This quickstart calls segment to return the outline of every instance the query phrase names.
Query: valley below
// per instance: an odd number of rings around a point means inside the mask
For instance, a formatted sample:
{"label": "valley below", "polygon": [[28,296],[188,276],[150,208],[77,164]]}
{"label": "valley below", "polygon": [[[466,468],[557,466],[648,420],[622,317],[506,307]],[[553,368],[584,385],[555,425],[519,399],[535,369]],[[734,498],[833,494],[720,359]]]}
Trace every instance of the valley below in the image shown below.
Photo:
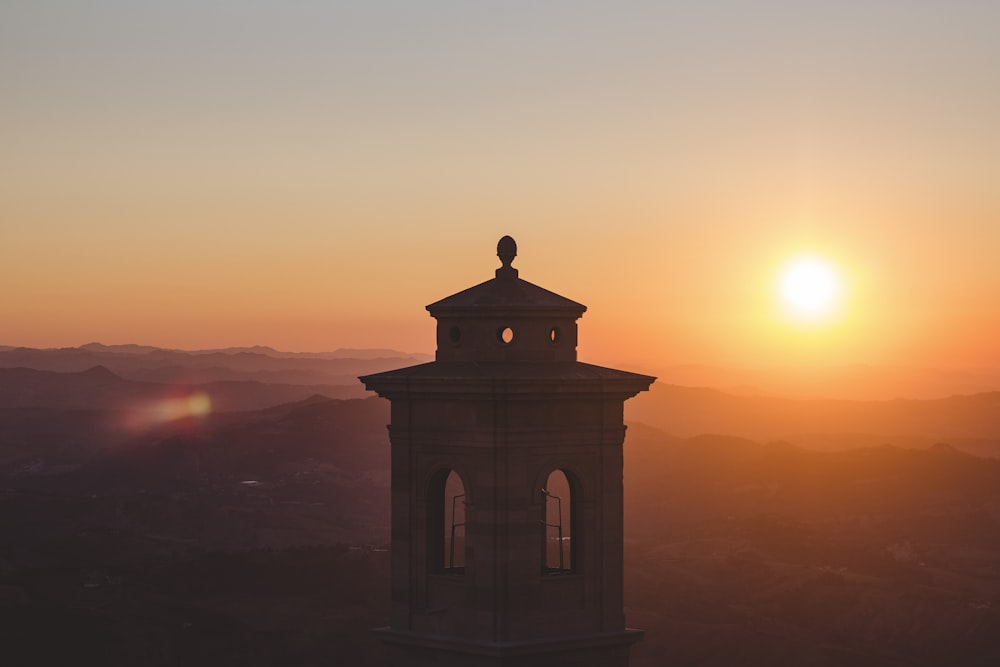
{"label": "valley below", "polygon": [[[388,403],[381,399],[322,395],[313,385],[255,382],[252,400],[230,386],[129,380],[102,363],[103,369],[0,368],[0,606],[9,665],[58,665],[72,661],[108,665],[256,665],[383,664],[382,649],[368,630],[388,622],[389,540]],[[993,444],[1000,440],[996,393],[903,404],[889,401],[780,404],[708,390],[660,386],[630,415],[625,447],[625,618],[647,635],[632,651],[632,665],[993,665],[1000,657],[1000,466]],[[190,409],[158,419],[149,402],[178,400]],[[211,411],[185,400],[200,392],[210,397]]]}

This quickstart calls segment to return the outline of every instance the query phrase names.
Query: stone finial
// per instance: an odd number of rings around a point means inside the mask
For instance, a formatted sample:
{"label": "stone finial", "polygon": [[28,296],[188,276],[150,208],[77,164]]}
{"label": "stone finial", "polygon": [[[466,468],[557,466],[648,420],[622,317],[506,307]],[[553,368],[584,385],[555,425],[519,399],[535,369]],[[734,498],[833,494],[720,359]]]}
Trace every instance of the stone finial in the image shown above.
{"label": "stone finial", "polygon": [[504,269],[510,269],[512,262],[516,256],[517,252],[517,246],[515,241],[510,235],[504,235],[499,241],[497,245],[497,255],[501,261]]}

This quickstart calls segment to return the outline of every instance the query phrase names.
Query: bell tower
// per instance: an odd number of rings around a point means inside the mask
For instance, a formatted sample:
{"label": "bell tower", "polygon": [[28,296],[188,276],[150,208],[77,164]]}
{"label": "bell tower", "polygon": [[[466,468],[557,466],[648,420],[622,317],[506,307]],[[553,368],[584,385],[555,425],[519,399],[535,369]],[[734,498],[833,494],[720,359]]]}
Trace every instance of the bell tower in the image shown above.
{"label": "bell tower", "polygon": [[571,665],[578,667],[627,667],[629,647],[643,632],[625,628],[623,609],[623,403],[648,387],[656,378],[577,362],[577,322],[587,307],[521,279],[512,264],[518,250],[512,237],[504,236],[496,249],[502,264],[494,278],[426,306],[437,322],[437,349],[435,362],[360,377],[367,388],[390,400],[392,600],[390,626],[377,630],[398,667],[533,667]]}

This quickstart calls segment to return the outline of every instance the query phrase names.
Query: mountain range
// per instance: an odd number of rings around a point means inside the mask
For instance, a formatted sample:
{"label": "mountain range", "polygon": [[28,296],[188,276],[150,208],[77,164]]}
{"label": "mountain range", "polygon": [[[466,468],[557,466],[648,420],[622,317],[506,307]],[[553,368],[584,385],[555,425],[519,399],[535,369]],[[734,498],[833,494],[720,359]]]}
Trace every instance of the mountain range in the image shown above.
{"label": "mountain range", "polygon": [[[426,356],[379,356],[374,352],[353,356],[338,356],[347,352],[329,353],[327,357],[268,352],[269,348],[240,348],[186,352],[139,346],[104,346],[93,344],[79,348],[40,350],[21,348],[0,352],[0,409],[17,407],[114,410],[143,414],[164,412],[164,407],[194,396],[206,402],[201,409],[216,412],[253,410],[302,400],[315,395],[331,398],[361,398],[367,395],[357,375],[425,362]],[[1000,457],[1000,392],[994,391],[932,399],[854,400],[824,398],[806,399],[722,391],[718,389],[670,384],[661,381],[626,404],[627,421],[644,423],[683,438],[707,433],[739,436],[768,441],[779,440],[813,449],[839,450],[888,444],[921,449],[942,441],[964,451],[988,457]]]}
{"label": "mountain range", "polygon": [[[388,618],[389,461],[387,401],[363,393],[352,373],[423,362],[420,356],[350,353],[344,357],[286,356],[263,347],[185,352],[135,346],[87,346],[65,350],[0,349],[0,615],[7,630],[3,656],[10,664],[197,665],[385,664],[379,644],[367,631]],[[891,400],[806,399],[660,383],[626,404],[625,478],[625,609],[629,624],[647,630],[629,664],[866,666],[994,665],[1000,660],[1000,446],[1000,392]],[[268,375],[327,379],[320,383],[268,382]],[[223,372],[242,374],[241,379],[219,379]]]}
{"label": "mountain range", "polygon": [[21,367],[58,372],[80,372],[96,366],[103,366],[124,379],[145,382],[184,384],[201,384],[219,381],[250,381],[287,384],[357,386],[356,376],[429,361],[432,357],[422,354],[409,354],[388,350],[340,350],[328,353],[297,353],[279,352],[267,347],[234,348],[194,351],[172,350],[140,345],[106,345],[92,343],[80,347],[47,349],[25,348],[0,349],[0,369]]}
{"label": "mountain range", "polygon": [[737,395],[710,388],[685,387],[658,382],[649,390],[626,403],[626,419],[658,427],[675,436],[688,437],[710,433],[766,440],[782,440],[813,449],[840,450],[888,444],[923,449],[943,441],[967,452],[992,457],[1000,457],[1000,391],[933,399],[902,399],[869,401],[826,399],[801,399]]}

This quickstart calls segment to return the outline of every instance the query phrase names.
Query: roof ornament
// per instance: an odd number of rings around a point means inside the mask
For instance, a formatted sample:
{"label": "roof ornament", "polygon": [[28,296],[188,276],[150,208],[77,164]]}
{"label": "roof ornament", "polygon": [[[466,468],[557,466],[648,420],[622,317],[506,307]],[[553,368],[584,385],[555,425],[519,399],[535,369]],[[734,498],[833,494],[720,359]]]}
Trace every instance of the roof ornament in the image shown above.
{"label": "roof ornament", "polygon": [[519,272],[511,266],[511,265],[517,253],[517,246],[515,241],[510,235],[505,235],[499,241],[497,245],[497,255],[502,264],[501,268],[496,270],[496,274],[499,279],[502,276],[516,278]]}

